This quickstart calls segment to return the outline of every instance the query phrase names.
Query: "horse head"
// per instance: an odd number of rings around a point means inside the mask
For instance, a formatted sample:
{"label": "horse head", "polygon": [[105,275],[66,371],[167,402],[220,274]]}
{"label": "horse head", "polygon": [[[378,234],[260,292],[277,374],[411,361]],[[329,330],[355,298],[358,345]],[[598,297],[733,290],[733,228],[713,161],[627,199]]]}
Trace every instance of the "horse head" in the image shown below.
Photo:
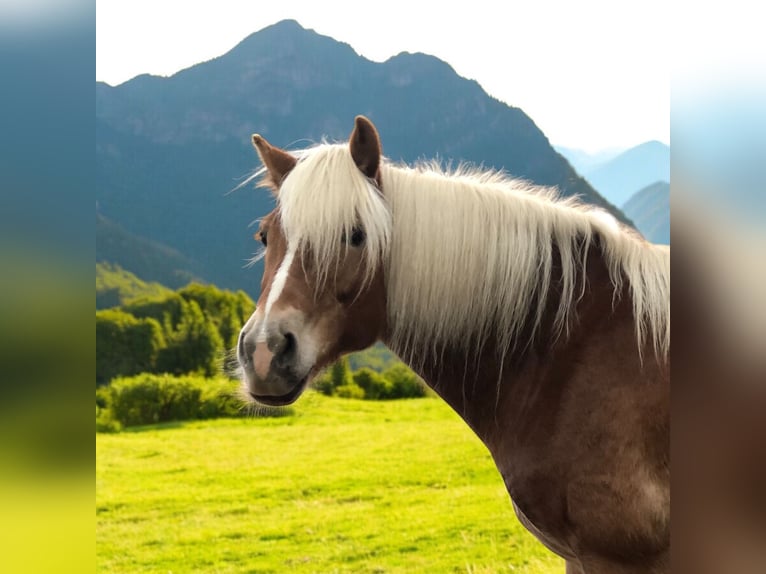
{"label": "horse head", "polygon": [[265,265],[257,308],[240,332],[237,351],[246,393],[258,402],[270,405],[286,405],[296,400],[316,373],[343,354],[368,347],[383,335],[386,322],[386,303],[383,271],[390,232],[390,214],[381,190],[381,145],[377,130],[369,120],[359,115],[347,145],[318,146],[322,153],[295,155],[271,145],[260,135],[253,135],[253,143],[264,166],[264,182],[276,197],[277,207],[262,219],[256,237],[265,247]]}

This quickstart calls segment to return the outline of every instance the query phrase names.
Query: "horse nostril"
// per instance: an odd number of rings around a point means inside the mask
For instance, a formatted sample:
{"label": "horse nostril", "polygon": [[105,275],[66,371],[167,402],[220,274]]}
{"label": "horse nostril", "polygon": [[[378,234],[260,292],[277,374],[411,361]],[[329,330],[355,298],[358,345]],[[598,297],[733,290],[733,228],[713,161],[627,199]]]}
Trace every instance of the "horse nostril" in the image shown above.
{"label": "horse nostril", "polygon": [[295,338],[293,334],[288,332],[284,335],[285,341],[285,345],[281,355],[286,356],[292,354],[295,349],[296,345]]}
{"label": "horse nostril", "polygon": [[255,350],[255,344],[250,338],[243,334],[241,334],[238,341],[238,353],[240,362],[246,365],[251,363],[252,361],[253,354]]}
{"label": "horse nostril", "polygon": [[296,346],[296,339],[292,333],[288,332],[289,333],[274,333],[268,340],[268,346],[274,357],[282,361],[290,358],[294,353]]}

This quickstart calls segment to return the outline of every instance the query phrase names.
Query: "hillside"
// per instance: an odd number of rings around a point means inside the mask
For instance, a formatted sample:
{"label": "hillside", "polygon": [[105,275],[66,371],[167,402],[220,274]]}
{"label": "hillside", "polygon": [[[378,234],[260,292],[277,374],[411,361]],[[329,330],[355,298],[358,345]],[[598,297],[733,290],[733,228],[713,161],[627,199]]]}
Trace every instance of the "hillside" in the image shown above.
{"label": "hillside", "polygon": [[173,248],[126,231],[122,226],[97,213],[96,218],[96,261],[115,264],[144,281],[156,282],[171,288],[177,288],[199,279],[198,271],[200,266]]}
{"label": "hillside", "polygon": [[670,184],[663,181],[658,181],[636,192],[623,206],[624,213],[632,219],[641,233],[652,243],[670,244]]}
{"label": "hillside", "polygon": [[[96,156],[99,212],[129,232],[159,242],[199,264],[199,273],[207,280],[224,287],[256,293],[260,270],[244,267],[256,248],[249,225],[272,208],[272,198],[261,190],[243,189],[228,193],[258,165],[248,137],[257,131],[281,147],[302,147],[323,139],[347,139],[355,114],[366,114],[380,130],[386,155],[395,160],[413,161],[426,156],[468,161],[504,170],[539,184],[557,186],[563,195],[579,195],[586,201],[604,206],[622,220],[623,214],[603,200],[552,147],[544,135],[523,111],[490,97],[477,83],[460,77],[447,63],[429,55],[402,53],[378,64],[359,56],[350,46],[301,27],[296,21],[284,21],[250,35],[228,53],[165,78],[142,75],[116,87],[96,83]],[[121,260],[123,267],[142,275]]]}
{"label": "hillside", "polygon": [[171,290],[155,282],[145,282],[132,273],[126,271],[117,265],[109,263],[96,263],[96,310],[120,306],[143,297],[150,298],[156,298],[169,295]]}
{"label": "hillside", "polygon": [[620,154],[616,157],[595,169],[587,173],[586,178],[596,190],[615,205],[622,205],[637,191],[657,181],[670,181],[670,147],[658,141],[649,141],[632,148]]}

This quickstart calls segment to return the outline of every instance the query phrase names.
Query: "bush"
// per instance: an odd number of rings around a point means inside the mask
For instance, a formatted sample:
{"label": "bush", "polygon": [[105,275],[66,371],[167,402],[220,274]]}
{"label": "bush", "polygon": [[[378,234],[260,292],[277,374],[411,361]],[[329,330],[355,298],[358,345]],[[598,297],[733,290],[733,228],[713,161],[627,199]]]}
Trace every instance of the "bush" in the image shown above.
{"label": "bush", "polygon": [[335,363],[328,369],[319,374],[312,382],[313,387],[320,393],[330,396],[357,398],[363,398],[367,400],[380,400],[423,397],[428,395],[430,391],[420,377],[403,363],[399,361],[387,369],[381,374],[370,368],[362,367],[352,373],[348,366],[348,358],[344,357]]}
{"label": "bush", "polygon": [[238,382],[220,378],[212,379],[190,376],[178,377],[145,373],[134,377],[114,379],[109,386],[97,390],[97,429],[114,430],[115,423],[126,427],[172,421],[202,419],[239,416],[245,414],[244,405],[237,396]]}
{"label": "bush", "polygon": [[428,388],[418,375],[403,363],[398,363],[387,369],[382,375],[391,385],[390,398],[414,398],[427,396]]}
{"label": "bush", "polygon": [[331,396],[334,394],[335,388],[332,381],[331,372],[328,370],[324,370],[313,379],[311,383],[313,388],[324,395]]}
{"label": "bush", "polygon": [[187,305],[186,300],[177,293],[173,293],[165,296],[141,298],[123,306],[121,309],[137,318],[153,318],[161,324],[166,334],[170,333],[177,328],[186,312]]}
{"label": "bush", "polygon": [[192,373],[210,377],[219,372],[220,360],[224,353],[223,341],[214,325],[202,312],[195,300],[183,305],[183,315],[173,331],[167,335],[168,346],[160,351],[157,361],[157,371],[168,372],[179,375],[188,373]]}
{"label": "bush", "polygon": [[314,378],[311,385],[319,392],[328,396],[346,396],[344,395],[338,395],[338,389],[342,387],[346,390],[342,392],[356,395],[359,393],[354,389],[346,389],[346,387],[354,386],[354,382],[347,357],[342,357]]}
{"label": "bush", "polygon": [[335,395],[342,398],[363,399],[365,398],[365,393],[363,389],[357,385],[353,383],[339,386],[335,390]]}
{"label": "bush", "polygon": [[159,354],[165,346],[165,342],[160,324],[154,318],[138,318],[117,309],[111,309],[96,312],[96,382],[102,384],[119,375],[134,375],[141,372],[154,370]]}
{"label": "bush", "polygon": [[219,289],[212,285],[202,285],[194,283],[179,290],[178,294],[188,302],[192,301],[196,302],[206,317],[210,318],[219,333],[225,348],[232,348],[236,345],[239,331],[255,309],[255,304],[245,292],[239,291],[235,293]]}
{"label": "bush", "polygon": [[[220,418],[224,417],[231,418],[247,415],[245,404],[239,394],[239,388],[241,383],[237,381],[233,383],[226,379],[213,379],[207,381],[202,393],[198,416],[201,419]],[[272,416],[271,410],[267,409],[257,413],[261,416]]]}
{"label": "bush", "polygon": [[336,389],[342,386],[353,384],[351,373],[347,356],[342,357],[331,366],[329,372],[332,386]]}
{"label": "bush", "polygon": [[392,386],[390,382],[378,373],[371,369],[366,367],[358,370],[353,374],[353,382],[364,391],[364,398],[370,400],[376,400],[392,398]]}
{"label": "bush", "polygon": [[114,432],[118,432],[122,429],[120,423],[114,419],[110,409],[104,408],[99,408],[97,404],[96,413],[96,432],[109,433]]}

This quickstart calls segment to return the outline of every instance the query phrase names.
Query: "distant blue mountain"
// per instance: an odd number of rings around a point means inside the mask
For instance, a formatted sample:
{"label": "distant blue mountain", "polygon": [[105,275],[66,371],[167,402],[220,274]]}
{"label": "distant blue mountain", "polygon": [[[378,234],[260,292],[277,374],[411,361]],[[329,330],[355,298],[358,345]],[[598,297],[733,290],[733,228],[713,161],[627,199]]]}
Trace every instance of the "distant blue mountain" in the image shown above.
{"label": "distant blue mountain", "polygon": [[586,177],[589,172],[603,165],[624,151],[624,149],[609,149],[591,153],[583,150],[562,146],[553,146],[557,151],[568,160],[578,173]]}
{"label": "distant blue mountain", "polygon": [[658,141],[649,141],[629,149],[615,157],[606,163],[587,173],[586,178],[599,193],[615,205],[622,205],[637,191],[657,181],[670,181],[670,147]]}
{"label": "distant blue mountain", "polygon": [[632,219],[638,229],[646,239],[654,243],[665,244],[670,244],[670,183],[660,180],[636,192],[622,207],[625,214]]}
{"label": "distant blue mountain", "polygon": [[[243,189],[228,193],[259,164],[249,138],[256,131],[281,147],[302,147],[325,138],[346,140],[356,114],[365,114],[378,125],[387,157],[407,161],[435,157],[480,163],[544,185],[557,186],[563,195],[578,195],[585,201],[600,205],[624,221],[624,215],[595,192],[553,148],[534,122],[522,111],[492,98],[476,82],[459,77],[447,63],[429,55],[402,53],[378,64],[359,56],[350,46],[302,27],[289,19],[250,35],[228,53],[165,78],[142,75],[116,87],[96,83],[96,166],[99,212],[126,231],[171,248],[200,267],[188,271],[224,287],[258,294],[259,271],[244,266],[257,248],[248,225],[271,209],[274,201],[265,190]],[[140,276],[126,260],[112,261]]]}

